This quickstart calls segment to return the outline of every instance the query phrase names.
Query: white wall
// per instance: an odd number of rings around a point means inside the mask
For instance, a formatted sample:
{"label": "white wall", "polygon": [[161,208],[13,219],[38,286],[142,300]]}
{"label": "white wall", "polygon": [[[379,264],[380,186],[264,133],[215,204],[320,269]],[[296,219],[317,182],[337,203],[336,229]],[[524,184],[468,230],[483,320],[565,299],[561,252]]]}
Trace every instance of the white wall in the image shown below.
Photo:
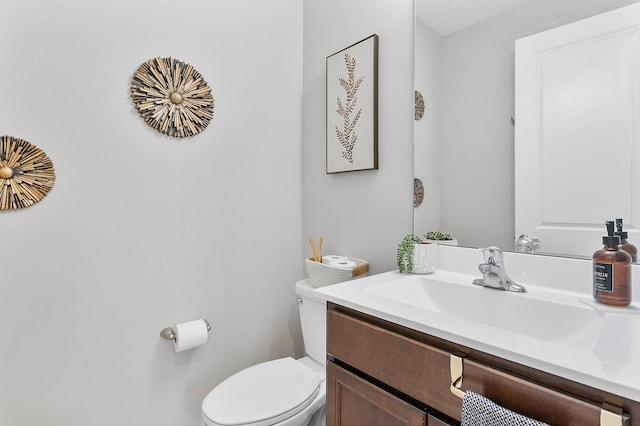
{"label": "white wall", "polygon": [[[199,425],[201,400],[211,388],[231,373],[259,361],[301,353],[299,323],[293,288],[295,281],[303,277],[301,156],[302,112],[302,3],[295,0],[241,0],[129,1],[37,0],[0,3],[0,93],[0,133],[23,138],[43,149],[53,161],[57,176],[54,188],[42,202],[24,210],[0,213],[0,322],[3,326],[0,348],[0,424],[26,426]],[[135,111],[129,96],[130,78],[141,63],[155,56],[172,56],[194,65],[212,86],[216,115],[202,134],[182,140],[166,137],[147,126]],[[177,355],[158,333],[164,326],[201,317],[209,319],[214,329],[206,346]]]}
{"label": "white wall", "polygon": [[[364,258],[369,261],[371,274],[396,269],[395,254],[397,245],[405,234],[412,232],[413,157],[412,153],[413,97],[413,0],[304,0],[304,95],[303,166],[304,191],[303,200],[304,222],[304,237],[324,237],[323,252]],[[325,61],[326,57],[375,33],[379,36],[379,169],[326,175],[325,170],[325,138],[326,100]],[[307,256],[312,251],[307,243],[304,250]]]}

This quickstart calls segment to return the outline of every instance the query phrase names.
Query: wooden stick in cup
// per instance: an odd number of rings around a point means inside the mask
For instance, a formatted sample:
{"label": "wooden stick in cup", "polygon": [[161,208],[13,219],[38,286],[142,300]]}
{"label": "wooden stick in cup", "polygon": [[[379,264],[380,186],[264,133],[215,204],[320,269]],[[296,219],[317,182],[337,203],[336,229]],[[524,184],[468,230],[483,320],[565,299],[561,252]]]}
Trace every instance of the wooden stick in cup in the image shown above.
{"label": "wooden stick in cup", "polygon": [[312,259],[315,261],[317,261],[317,256],[314,239],[310,237],[309,239],[310,247],[311,245],[312,255],[313,253]]}

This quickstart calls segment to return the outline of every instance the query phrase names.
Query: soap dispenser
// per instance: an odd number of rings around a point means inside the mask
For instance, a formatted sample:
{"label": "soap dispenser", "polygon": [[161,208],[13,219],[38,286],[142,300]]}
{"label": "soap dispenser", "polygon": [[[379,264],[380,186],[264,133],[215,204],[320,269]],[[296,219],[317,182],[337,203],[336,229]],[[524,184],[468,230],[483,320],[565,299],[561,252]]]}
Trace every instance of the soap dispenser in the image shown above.
{"label": "soap dispenser", "polygon": [[606,221],[607,235],[603,237],[603,249],[596,251],[593,256],[593,296],[596,302],[617,306],[628,306],[631,301],[631,256],[627,252],[620,249],[620,236],[614,234],[614,221]]}
{"label": "soap dispenser", "polygon": [[623,219],[617,217],[616,223],[617,232],[614,233],[621,238],[620,248],[630,254],[633,262],[637,262],[637,248],[632,244],[627,241],[628,233],[623,230]]}

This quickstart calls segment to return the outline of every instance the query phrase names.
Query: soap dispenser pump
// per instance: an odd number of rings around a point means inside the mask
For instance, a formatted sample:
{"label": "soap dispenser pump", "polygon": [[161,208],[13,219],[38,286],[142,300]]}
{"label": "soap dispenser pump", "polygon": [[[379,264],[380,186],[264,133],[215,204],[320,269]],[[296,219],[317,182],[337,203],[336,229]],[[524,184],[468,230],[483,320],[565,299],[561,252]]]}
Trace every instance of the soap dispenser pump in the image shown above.
{"label": "soap dispenser pump", "polygon": [[633,244],[629,243],[627,239],[629,234],[623,230],[623,219],[617,217],[616,221],[616,225],[617,231],[614,233],[621,238],[620,248],[630,254],[632,258],[632,262],[637,262],[637,248]]}
{"label": "soap dispenser pump", "polygon": [[604,246],[601,250],[596,251],[593,256],[593,296],[595,301],[604,304],[618,306],[628,306],[631,301],[631,256],[627,252],[620,249],[620,236],[614,234],[614,221],[606,221],[607,235],[602,238]]}

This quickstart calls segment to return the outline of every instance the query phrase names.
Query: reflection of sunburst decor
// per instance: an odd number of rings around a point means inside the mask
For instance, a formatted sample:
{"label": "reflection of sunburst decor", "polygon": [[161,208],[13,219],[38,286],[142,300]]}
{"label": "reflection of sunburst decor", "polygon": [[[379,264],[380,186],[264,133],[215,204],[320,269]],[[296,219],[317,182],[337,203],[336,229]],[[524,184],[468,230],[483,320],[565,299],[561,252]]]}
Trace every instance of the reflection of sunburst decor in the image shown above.
{"label": "reflection of sunburst decor", "polygon": [[423,184],[421,180],[417,178],[414,178],[414,199],[413,203],[414,207],[418,207],[422,204],[424,197],[424,188]]}
{"label": "reflection of sunburst decor", "polygon": [[415,107],[414,116],[415,120],[419,120],[423,117],[425,110],[425,106],[424,99],[422,95],[419,91],[415,90]]}
{"label": "reflection of sunburst decor", "polygon": [[211,89],[198,71],[191,66],[173,58],[163,58],[157,57],[142,64],[134,74],[131,84],[131,96],[136,108],[142,117],[150,126],[167,135],[180,138],[196,135],[206,128],[213,116],[214,100],[211,93]]}
{"label": "reflection of sunburst decor", "polygon": [[49,157],[41,150],[27,141],[9,136],[1,136],[0,141],[0,210],[7,210],[28,207],[40,201],[52,189],[55,178],[53,164]]}

